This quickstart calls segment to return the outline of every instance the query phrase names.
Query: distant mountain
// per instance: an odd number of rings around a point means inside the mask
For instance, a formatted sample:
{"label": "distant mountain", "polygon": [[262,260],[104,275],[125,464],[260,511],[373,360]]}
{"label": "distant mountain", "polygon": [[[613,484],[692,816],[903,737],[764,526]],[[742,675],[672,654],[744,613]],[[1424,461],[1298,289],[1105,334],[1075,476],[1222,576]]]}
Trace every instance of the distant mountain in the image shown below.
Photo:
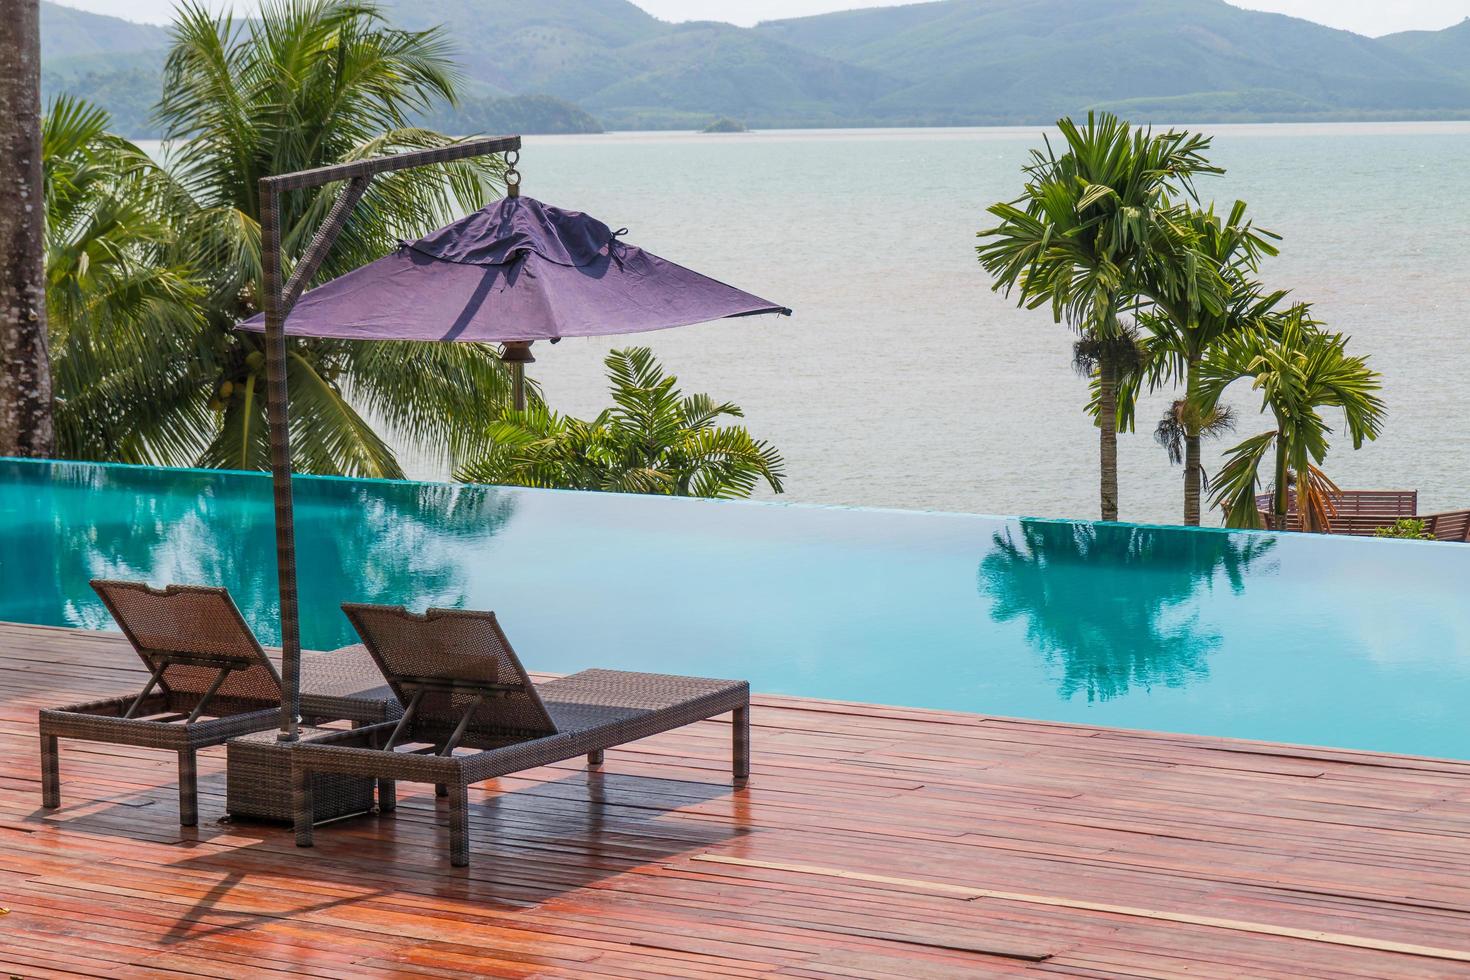
{"label": "distant mountain", "polygon": [[543,92],[580,105],[612,128],[701,128],[713,116],[730,116],[769,125],[809,126],[839,124],[852,115],[853,106],[873,99],[891,81],[881,73],[798,49],[754,31],[712,21],[671,24],[658,20],[626,0],[541,0],[523,5],[490,0],[443,0],[429,5],[415,0],[388,0],[397,22],[415,29],[443,23],[458,44],[464,71],[477,81],[502,92]]}
{"label": "distant mountain", "polygon": [[[89,13],[41,0],[43,99],[48,101],[63,91],[86,98],[110,111],[113,130],[134,138],[153,138],[160,134],[151,114],[161,91],[161,75],[170,32],[165,27],[137,24],[119,18]],[[422,122],[456,133],[589,133],[602,131],[598,120],[577,106],[553,97],[502,90],[472,79],[458,107],[444,107]]]}
{"label": "distant mountain", "polygon": [[70,58],[76,58],[99,55],[115,55],[160,50],[167,45],[167,29],[161,26],[135,23],[119,18],[96,14],[44,1],[40,6],[40,20],[43,42],[50,50],[45,53]]}
{"label": "distant mountain", "polygon": [[1403,54],[1437,65],[1470,78],[1470,16],[1459,24],[1440,31],[1409,31],[1385,36],[1379,39],[1380,43]]}
{"label": "distant mountain", "polygon": [[1216,0],[948,0],[912,6],[855,11],[761,24],[757,31],[799,48],[896,77],[904,82],[866,107],[870,115],[897,121],[1035,122],[1098,105],[1161,113],[1174,121],[1228,118],[1461,115],[1470,110],[1470,85],[1441,62],[1375,40],[1290,17],[1244,10]]}
{"label": "distant mountain", "polygon": [[[872,125],[1038,124],[1095,107],[1111,108],[1142,121],[1470,118],[1470,21],[1444,31],[1403,33],[1375,40],[1285,16],[1248,11],[1214,0],[949,0],[768,22],[749,29],[708,22],[662,23],[627,0],[542,0],[524,5],[495,0],[383,0],[393,20],[410,29],[445,24],[467,76],[465,105],[432,121],[467,130],[565,131],[581,127],[697,129],[722,116],[759,128]],[[116,114],[119,128],[144,136],[167,35],[162,29],[62,8],[42,0],[44,88],[94,96]]]}

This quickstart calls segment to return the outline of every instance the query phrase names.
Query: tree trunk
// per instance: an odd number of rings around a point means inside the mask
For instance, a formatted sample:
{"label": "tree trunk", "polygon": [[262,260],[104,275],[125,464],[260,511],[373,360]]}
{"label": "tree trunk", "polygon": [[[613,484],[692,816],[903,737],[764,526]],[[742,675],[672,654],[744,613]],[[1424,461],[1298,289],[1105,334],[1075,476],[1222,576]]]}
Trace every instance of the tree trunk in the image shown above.
{"label": "tree trunk", "polygon": [[1100,436],[1100,489],[1101,519],[1105,521],[1118,521],[1117,409],[1117,396],[1118,390],[1117,365],[1112,357],[1105,352],[1098,360],[1099,393],[1098,402],[1098,424]]}
{"label": "tree trunk", "polygon": [[7,0],[0,22],[0,455],[44,457],[54,453],[51,380],[48,353],[45,297],[40,92],[39,0]]}
{"label": "tree trunk", "polygon": [[[1186,526],[1199,526],[1201,522],[1201,498],[1203,479],[1201,456],[1201,437],[1198,425],[1186,425],[1185,448],[1184,522]],[[1186,407],[1185,416],[1186,420],[1194,418],[1192,408],[1199,381],[1200,364],[1198,358],[1191,358],[1188,364],[1185,397]]]}
{"label": "tree trunk", "polygon": [[1276,485],[1273,500],[1273,522],[1275,530],[1287,530],[1289,514],[1289,473],[1286,444],[1278,418],[1278,431],[1276,443],[1275,474]]}

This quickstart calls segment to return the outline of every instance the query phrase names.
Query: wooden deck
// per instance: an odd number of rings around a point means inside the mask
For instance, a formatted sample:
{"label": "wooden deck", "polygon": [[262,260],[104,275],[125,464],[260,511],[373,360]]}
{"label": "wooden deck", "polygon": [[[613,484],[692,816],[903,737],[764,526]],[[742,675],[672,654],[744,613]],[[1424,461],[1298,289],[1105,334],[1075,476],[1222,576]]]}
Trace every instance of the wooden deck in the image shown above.
{"label": "wooden deck", "polygon": [[62,746],[63,809],[39,809],[36,707],[136,689],[142,676],[113,636],[0,624],[0,907],[0,974],[22,976],[272,977],[467,976],[969,977],[994,975],[1423,977],[1470,974],[1470,764],[771,697],[756,702],[753,781],[738,793],[727,784],[728,727],[715,721],[609,753],[601,775],[569,763],[488,784],[472,794],[473,866],[451,870],[442,849],[443,818],[428,787],[402,786],[399,811],[321,828],[315,850],[299,851],[284,828],[217,823],[223,812],[223,749],[205,753],[198,830],[178,827],[173,757],[80,743]]}

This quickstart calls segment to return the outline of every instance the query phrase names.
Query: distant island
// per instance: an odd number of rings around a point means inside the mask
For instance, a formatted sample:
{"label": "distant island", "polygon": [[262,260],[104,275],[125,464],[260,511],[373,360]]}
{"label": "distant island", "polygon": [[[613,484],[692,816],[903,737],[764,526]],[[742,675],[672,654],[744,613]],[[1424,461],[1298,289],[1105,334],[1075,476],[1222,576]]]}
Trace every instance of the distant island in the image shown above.
{"label": "distant island", "polygon": [[[603,128],[702,130],[710,120],[727,118],[755,128],[1044,124],[1094,107],[1115,110],[1137,121],[1190,122],[1434,119],[1470,119],[1470,20],[1441,31],[1406,32],[1373,39],[1281,15],[1250,11],[1213,0],[946,0],[766,22],[749,29],[715,22],[666,23],[625,0],[540,0],[535,4],[508,4],[493,0],[445,0],[432,4],[381,0],[392,21],[415,30],[443,23],[456,43],[469,97],[436,127],[465,132],[596,132]],[[43,94],[72,92],[105,106],[125,136],[156,136],[150,108],[156,99],[167,30],[42,2]]]}
{"label": "distant island", "polygon": [[723,117],[712,122],[700,131],[705,134],[738,133],[746,133],[751,131],[744,123],[729,117]]}

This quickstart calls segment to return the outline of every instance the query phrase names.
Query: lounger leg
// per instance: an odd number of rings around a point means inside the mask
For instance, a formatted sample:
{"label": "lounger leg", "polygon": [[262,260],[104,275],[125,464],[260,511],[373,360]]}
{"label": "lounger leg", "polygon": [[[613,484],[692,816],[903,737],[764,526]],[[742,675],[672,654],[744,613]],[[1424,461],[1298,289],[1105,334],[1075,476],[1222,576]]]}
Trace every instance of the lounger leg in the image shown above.
{"label": "lounger leg", "polygon": [[179,794],[180,822],[182,826],[192,827],[198,824],[197,759],[195,751],[191,749],[179,751]]}
{"label": "lounger leg", "polygon": [[378,808],[380,813],[390,813],[396,809],[396,781],[389,779],[378,779],[377,784]]}
{"label": "lounger leg", "polygon": [[468,846],[468,803],[467,784],[461,782],[454,785],[450,805],[450,850],[451,866],[462,867],[469,865]]}
{"label": "lounger leg", "polygon": [[49,809],[57,809],[60,805],[59,752],[57,736],[41,735],[42,788],[42,807]]}
{"label": "lounger leg", "polygon": [[600,768],[604,762],[604,750],[596,750],[589,753],[587,757],[589,768],[596,769]]}
{"label": "lounger leg", "polygon": [[734,780],[738,783],[742,783],[748,779],[750,764],[750,730],[749,709],[748,705],[737,709],[732,713],[732,767]]}
{"label": "lounger leg", "polygon": [[292,766],[292,809],[296,843],[298,847],[313,847],[314,804],[310,771],[298,766]]}

